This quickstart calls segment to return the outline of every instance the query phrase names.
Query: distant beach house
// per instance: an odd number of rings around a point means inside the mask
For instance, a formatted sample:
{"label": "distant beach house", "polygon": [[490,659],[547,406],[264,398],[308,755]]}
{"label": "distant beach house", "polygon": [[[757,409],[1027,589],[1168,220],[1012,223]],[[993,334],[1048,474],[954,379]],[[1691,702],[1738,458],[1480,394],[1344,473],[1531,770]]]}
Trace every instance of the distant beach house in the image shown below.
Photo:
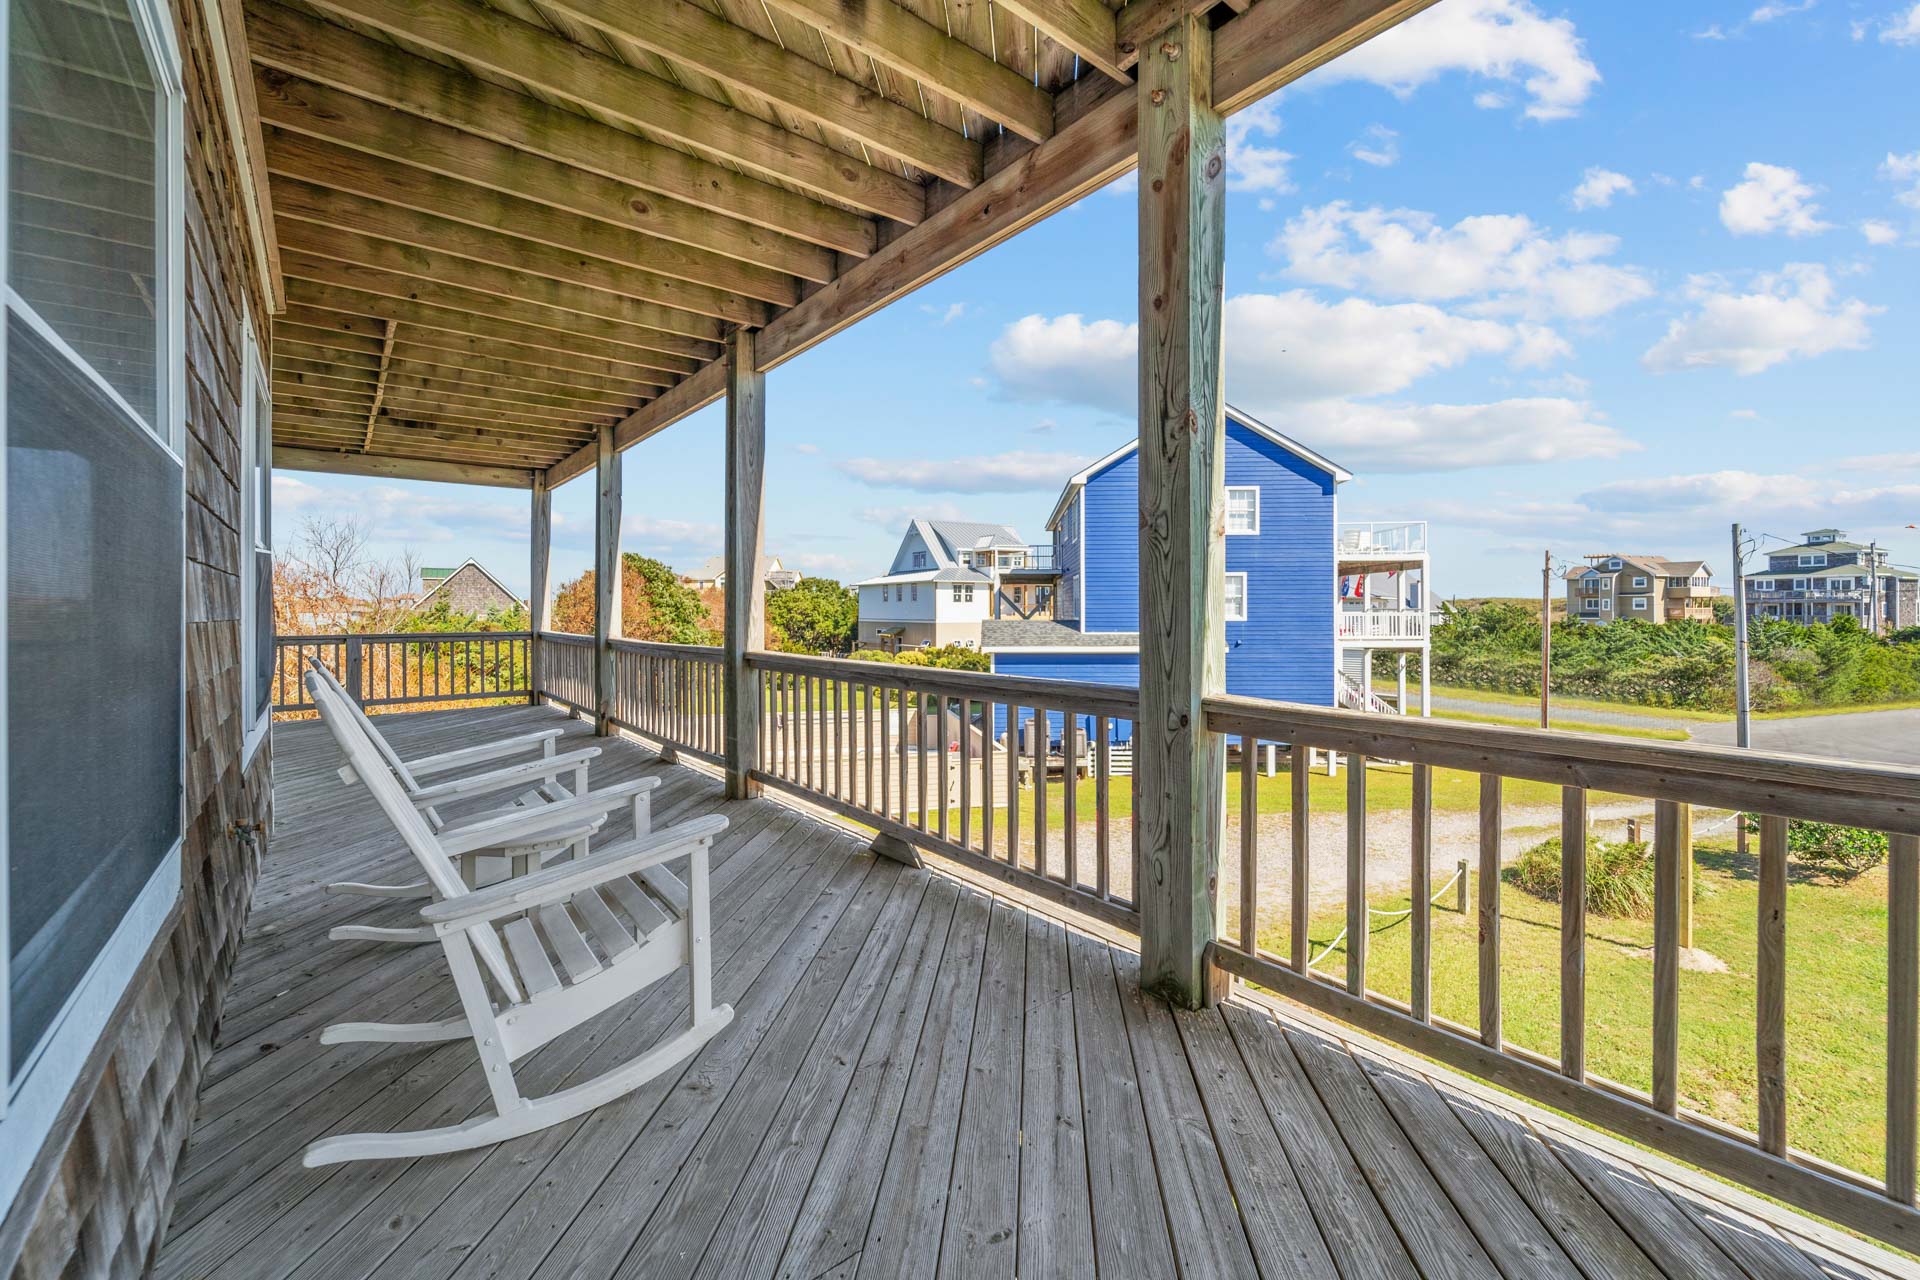
{"label": "distant beach house", "polygon": [[416,613],[435,607],[442,601],[446,601],[451,612],[484,616],[491,612],[508,612],[524,603],[495,576],[471,557],[455,568],[424,568],[420,569],[421,593],[413,607]]}
{"label": "distant beach house", "polygon": [[1043,621],[1052,615],[1055,575],[1050,548],[1029,546],[1012,527],[1000,524],[915,518],[909,525],[886,572],[859,583],[859,647],[897,652],[905,649],[953,644],[974,649],[981,644],[983,622],[1003,617]]}
{"label": "distant beach house", "polygon": [[1567,617],[1581,622],[1603,624],[1622,617],[1658,623],[1676,620],[1711,622],[1717,589],[1711,584],[1712,570],[1704,560],[1674,560],[1658,556],[1603,553],[1586,556],[1588,565],[1568,573],[1566,581]]}
{"label": "distant beach house", "polygon": [[[695,572],[681,575],[681,582],[700,591],[723,589],[726,576],[724,557],[714,556],[705,560]],[[762,576],[767,586],[777,589],[787,589],[797,585],[803,576],[799,571],[786,569],[776,555],[763,559]]]}
{"label": "distant beach house", "polygon": [[1801,544],[1768,552],[1768,569],[1748,574],[1745,595],[1749,615],[1809,623],[1830,621],[1841,616],[1853,616],[1869,627],[1877,617],[1880,632],[1920,625],[1920,573],[1891,565],[1887,548],[1851,541],[1843,530],[1828,528],[1805,532]]}
{"label": "distant beach house", "polygon": [[[1319,705],[1343,705],[1379,711],[1404,710],[1406,662],[1417,658],[1423,677],[1429,664],[1429,568],[1424,522],[1339,524],[1335,494],[1352,473],[1240,410],[1227,412],[1225,468],[1226,687],[1229,693]],[[1051,619],[996,618],[982,622],[983,643],[997,673],[1129,685],[1139,682],[1139,473],[1136,440],[1130,440],[1068,480],[1049,519],[1056,581]],[[1398,693],[1392,701],[1374,689],[1372,656],[1381,649],[1400,653]]]}

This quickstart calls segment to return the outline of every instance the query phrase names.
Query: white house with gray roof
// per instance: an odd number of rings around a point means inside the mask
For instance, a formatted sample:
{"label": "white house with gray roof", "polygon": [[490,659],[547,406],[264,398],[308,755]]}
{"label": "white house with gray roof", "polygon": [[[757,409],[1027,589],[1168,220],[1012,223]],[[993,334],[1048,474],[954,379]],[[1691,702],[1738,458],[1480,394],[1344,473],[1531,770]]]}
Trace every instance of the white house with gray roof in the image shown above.
{"label": "white house with gray roof", "polygon": [[980,645],[982,623],[993,615],[994,597],[1004,571],[1028,568],[1031,550],[1015,530],[1006,525],[963,521],[913,519],[909,525],[885,574],[859,582],[858,647],[892,651],[952,644],[973,648]]}

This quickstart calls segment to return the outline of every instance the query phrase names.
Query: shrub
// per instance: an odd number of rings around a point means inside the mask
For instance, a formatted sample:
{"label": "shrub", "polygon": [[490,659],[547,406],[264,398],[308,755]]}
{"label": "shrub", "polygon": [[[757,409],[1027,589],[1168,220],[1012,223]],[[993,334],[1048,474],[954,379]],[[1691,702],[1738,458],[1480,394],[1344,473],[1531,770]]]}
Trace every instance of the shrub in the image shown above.
{"label": "shrub", "polygon": [[[1589,834],[1587,844],[1586,905],[1588,912],[1603,916],[1644,918],[1652,913],[1655,896],[1655,866],[1650,844],[1643,842],[1605,842]],[[1556,836],[1527,849],[1507,872],[1507,877],[1521,888],[1548,901],[1559,901],[1561,885],[1562,843]]]}
{"label": "shrub", "polygon": [[[1795,820],[1788,823],[1788,851],[1790,856],[1817,874],[1837,883],[1850,881],[1885,861],[1890,850],[1886,833],[1832,824]],[[1748,830],[1758,832],[1758,820],[1749,818]]]}

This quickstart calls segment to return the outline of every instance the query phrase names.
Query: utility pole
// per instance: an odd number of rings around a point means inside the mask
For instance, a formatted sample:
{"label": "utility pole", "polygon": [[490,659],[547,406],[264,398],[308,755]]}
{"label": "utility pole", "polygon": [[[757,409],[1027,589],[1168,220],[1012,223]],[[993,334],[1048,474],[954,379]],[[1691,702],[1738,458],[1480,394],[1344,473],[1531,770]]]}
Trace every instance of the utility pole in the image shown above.
{"label": "utility pole", "polygon": [[1870,632],[1877,637],[1881,634],[1880,582],[1877,552],[1877,541],[1870,543],[1868,557],[1870,588]]}
{"label": "utility pole", "polygon": [[1540,618],[1541,626],[1541,677],[1540,726],[1543,730],[1549,728],[1550,708],[1550,685],[1551,663],[1550,639],[1552,554],[1550,549],[1543,553],[1542,585]]}
{"label": "utility pole", "polygon": [[1743,566],[1742,526],[1736,521],[1732,526],[1733,585],[1735,616],[1736,662],[1736,743],[1741,748],[1750,747],[1750,711],[1748,665],[1748,624]]}

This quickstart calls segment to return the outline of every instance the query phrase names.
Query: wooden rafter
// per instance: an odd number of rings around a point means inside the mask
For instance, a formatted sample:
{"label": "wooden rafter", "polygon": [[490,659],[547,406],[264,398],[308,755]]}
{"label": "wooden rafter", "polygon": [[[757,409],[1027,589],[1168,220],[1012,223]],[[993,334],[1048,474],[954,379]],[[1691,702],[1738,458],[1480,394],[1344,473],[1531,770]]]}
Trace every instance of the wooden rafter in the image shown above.
{"label": "wooden rafter", "polygon": [[372,398],[367,415],[365,436],[362,447],[362,453],[370,451],[372,446],[374,426],[379,414],[386,387],[386,381],[391,362],[392,351],[398,327],[395,322],[388,320],[385,324],[385,331],[374,383]]}
{"label": "wooden rafter", "polygon": [[[407,114],[560,163],[834,251],[864,258],[876,247],[876,228],[871,220],[528,97],[329,23],[264,0],[249,0],[249,36],[256,65],[353,94]],[[274,122],[298,128],[288,116],[298,113],[266,101],[294,91],[270,80],[261,80],[262,109],[279,112]],[[721,242],[704,246],[727,252]]]}
{"label": "wooden rafter", "polygon": [[465,0],[313,0],[317,8],[391,33],[491,73],[509,77],[578,106],[741,166],[756,175],[786,181],[812,193],[892,220],[913,223],[924,217],[925,193],[915,181],[849,156],[595,52],[544,29]]}
{"label": "wooden rafter", "polygon": [[[265,118],[280,130],[278,146],[293,153],[292,136],[301,134],[320,150],[281,156],[290,173],[329,185],[350,185],[342,179],[357,173],[374,175],[354,190],[381,198],[397,184],[370,166],[384,160],[473,185],[511,202],[488,211],[513,212],[529,201],[633,234],[637,251],[646,254],[650,269],[789,306],[794,297],[793,276],[824,283],[834,276],[832,251],[607,178],[281,72],[262,71],[259,96]],[[349,169],[336,163],[351,147],[361,163]],[[712,264],[708,255],[751,267]],[[546,224],[517,218],[512,226]],[[399,189],[419,192],[417,183]],[[674,252],[684,246],[692,256]]]}
{"label": "wooden rafter", "polygon": [[997,0],[997,6],[1028,22],[1115,80],[1126,81],[1129,77],[1121,56],[1115,14],[1100,0]]}
{"label": "wooden rafter", "polygon": [[733,90],[755,94],[813,124],[845,136],[963,186],[975,186],[983,174],[980,145],[915,112],[685,0],[546,0],[548,6],[581,22],[702,73]]}

